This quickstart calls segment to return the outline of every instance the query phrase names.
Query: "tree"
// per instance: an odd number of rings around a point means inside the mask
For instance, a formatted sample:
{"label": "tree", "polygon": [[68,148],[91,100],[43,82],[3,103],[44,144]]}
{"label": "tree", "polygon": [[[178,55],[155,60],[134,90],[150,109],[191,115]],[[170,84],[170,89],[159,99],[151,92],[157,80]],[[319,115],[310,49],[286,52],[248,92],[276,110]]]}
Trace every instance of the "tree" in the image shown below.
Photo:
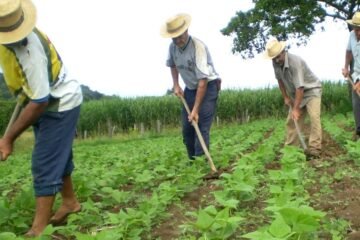
{"label": "tree", "polygon": [[285,40],[293,39],[297,45],[305,45],[316,29],[317,24],[324,30],[322,24],[326,18],[331,18],[335,21],[344,21],[352,18],[353,14],[360,8],[360,0],[253,0],[255,5],[254,8],[244,12],[240,11],[233,17],[225,28],[221,30],[222,34],[226,36],[234,36],[232,53],[239,53],[244,58],[253,58],[254,54],[262,52],[268,39],[272,36],[281,40]]}

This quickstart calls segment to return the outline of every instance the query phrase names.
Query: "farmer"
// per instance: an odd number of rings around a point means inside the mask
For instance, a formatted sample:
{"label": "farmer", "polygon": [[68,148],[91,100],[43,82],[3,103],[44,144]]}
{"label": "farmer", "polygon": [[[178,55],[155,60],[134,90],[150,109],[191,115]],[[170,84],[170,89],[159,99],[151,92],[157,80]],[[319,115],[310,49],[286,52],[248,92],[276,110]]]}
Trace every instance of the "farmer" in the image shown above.
{"label": "farmer", "polygon": [[[168,58],[166,64],[170,69],[173,82],[173,90],[175,95],[179,97],[184,97],[190,109],[191,113],[187,114],[186,109],[182,108],[182,127],[183,141],[186,147],[189,158],[194,160],[194,157],[203,155],[204,153],[194,128],[191,123],[193,121],[198,122],[200,131],[208,148],[209,148],[209,138],[210,128],[214,117],[218,95],[220,88],[221,80],[215,70],[211,56],[207,47],[203,42],[196,38],[189,35],[188,30],[192,17],[187,14],[177,14],[167,20],[160,30],[163,37],[172,39],[169,49]],[[185,84],[185,90],[182,89],[179,83],[179,73]]]}
{"label": "farmer", "polygon": [[[360,85],[359,81],[360,77],[360,54],[359,56],[360,47],[359,43],[360,39],[360,12],[356,12],[351,20],[347,20],[348,24],[350,24],[353,29],[350,33],[348,44],[346,49],[345,62],[344,68],[342,69],[342,73],[344,77],[348,77],[352,76],[352,78],[355,82],[355,88],[352,92],[352,98],[353,112],[355,120],[355,129],[354,140],[358,140],[360,137],[360,99],[358,94],[360,94]],[[351,62],[353,62],[353,71],[351,76],[349,68]]]}
{"label": "farmer", "polygon": [[[77,121],[82,101],[82,95],[79,83],[68,73],[59,55],[46,35],[35,28],[36,16],[36,8],[30,0],[0,0],[0,65],[3,72],[6,84],[11,92],[16,96],[18,101],[24,108],[7,133],[0,140],[0,151],[3,161],[7,159],[13,150],[14,141],[27,129],[32,125],[35,136],[35,143],[32,156],[32,165],[33,183],[36,200],[35,214],[31,229],[26,233],[26,237],[32,237],[40,235],[48,223],[58,224],[64,220],[68,214],[79,211],[81,207],[73,191],[71,175],[74,167],[73,162],[72,145]],[[55,194],[61,192],[62,204],[56,213],[51,217]]]}
{"label": "farmer", "polygon": [[269,41],[266,46],[264,56],[272,61],[276,79],[278,80],[278,84],[286,105],[290,107],[286,123],[287,128],[286,145],[299,145],[299,138],[295,123],[297,120],[299,127],[301,133],[303,129],[305,114],[307,112],[310,118],[310,132],[307,155],[308,158],[314,158],[319,157],[321,151],[322,135],[322,131],[320,119],[321,105],[321,92],[322,94],[321,84],[319,80],[312,72],[303,59],[286,51],[285,48],[286,44],[275,39]]}

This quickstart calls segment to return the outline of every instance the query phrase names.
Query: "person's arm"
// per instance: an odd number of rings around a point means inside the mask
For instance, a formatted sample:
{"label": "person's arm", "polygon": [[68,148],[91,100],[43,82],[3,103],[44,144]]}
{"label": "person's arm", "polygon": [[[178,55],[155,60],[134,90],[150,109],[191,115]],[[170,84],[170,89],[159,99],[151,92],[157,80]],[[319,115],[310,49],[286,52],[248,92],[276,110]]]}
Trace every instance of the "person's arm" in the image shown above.
{"label": "person's arm", "polygon": [[37,103],[33,102],[29,102],[20,114],[18,118],[11,127],[7,133],[0,141],[0,151],[2,154],[2,160],[6,160],[11,153],[12,153],[14,141],[18,138],[21,133],[23,132],[35,122],[45,110],[48,104],[48,102]]}
{"label": "person's arm", "polygon": [[292,112],[292,117],[294,120],[298,120],[301,114],[300,107],[301,102],[302,102],[304,94],[304,87],[299,87],[301,88],[297,88],[295,94],[295,98],[293,107]]}
{"label": "person's arm", "polygon": [[284,84],[282,80],[278,79],[277,81],[278,81],[279,88],[283,97],[284,101],[285,104],[289,106],[291,106],[291,100],[289,96],[287,95],[286,90]]}
{"label": "person's arm", "polygon": [[357,95],[360,96],[360,81],[357,81],[354,85],[354,91],[356,91]]}
{"label": "person's arm", "polygon": [[196,96],[194,105],[192,110],[191,113],[188,118],[190,122],[194,120],[194,121],[198,122],[199,114],[200,107],[203,99],[205,95],[207,88],[207,79],[201,79],[198,84]]}
{"label": "person's arm", "polygon": [[183,92],[183,91],[179,84],[179,75],[178,71],[176,67],[172,67],[170,68],[171,70],[171,74],[173,82],[173,91],[175,95],[179,97],[184,95]]}
{"label": "person's arm", "polygon": [[222,79],[220,78],[219,77],[216,81],[217,91],[219,92],[221,89]]}
{"label": "person's arm", "polygon": [[350,73],[349,66],[350,68],[350,64],[353,59],[353,56],[351,50],[346,50],[345,58],[345,62],[343,70],[342,68],[342,73],[344,77],[348,77]]}

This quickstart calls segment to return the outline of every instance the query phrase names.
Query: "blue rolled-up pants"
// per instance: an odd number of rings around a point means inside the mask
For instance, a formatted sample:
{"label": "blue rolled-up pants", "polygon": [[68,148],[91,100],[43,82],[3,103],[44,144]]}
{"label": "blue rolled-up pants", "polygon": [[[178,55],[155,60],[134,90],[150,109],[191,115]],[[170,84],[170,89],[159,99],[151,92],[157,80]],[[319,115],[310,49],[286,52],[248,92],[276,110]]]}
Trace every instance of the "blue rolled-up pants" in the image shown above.
{"label": "blue rolled-up pants", "polygon": [[45,196],[51,196],[62,190],[63,181],[63,177],[71,175],[74,168],[72,148],[73,140],[75,135],[77,122],[80,112],[80,106],[71,110],[62,112],[44,112],[33,126],[35,137],[35,144],[32,156],[32,169],[34,189],[36,197]]}
{"label": "blue rolled-up pants", "polygon": [[[203,137],[207,147],[209,150],[210,138],[210,128],[215,114],[216,108],[216,104],[218,96],[218,91],[216,83],[216,80],[208,82],[207,87],[206,93],[202,101],[199,112],[199,118],[198,123],[200,131]],[[204,153],[199,140],[197,136],[194,128],[188,120],[188,114],[185,108],[183,106],[182,113],[182,127],[183,141],[186,147],[189,159],[194,159],[194,157],[203,155]],[[185,87],[184,96],[186,101],[189,106],[190,110],[193,108],[195,102],[197,90],[191,90]]]}
{"label": "blue rolled-up pants", "polygon": [[352,93],[352,98],[353,112],[355,120],[355,129],[356,135],[360,136],[360,98],[357,93],[353,90]]}

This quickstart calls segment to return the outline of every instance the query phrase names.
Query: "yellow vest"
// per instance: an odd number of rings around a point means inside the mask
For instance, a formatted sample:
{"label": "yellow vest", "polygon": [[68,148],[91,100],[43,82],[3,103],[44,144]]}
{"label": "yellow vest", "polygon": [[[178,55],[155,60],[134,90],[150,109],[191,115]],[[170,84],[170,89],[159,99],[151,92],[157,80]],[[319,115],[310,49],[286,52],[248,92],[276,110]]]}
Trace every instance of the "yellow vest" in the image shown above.
{"label": "yellow vest", "polygon": [[[10,48],[4,45],[0,45],[0,65],[2,69],[4,76],[5,81],[11,93],[18,98],[18,102],[25,104],[32,97],[32,93],[29,87],[25,72],[24,72],[22,67],[18,60],[14,51]],[[41,32],[36,28],[33,31],[39,39],[44,49],[48,62],[48,74],[49,84],[51,85],[55,84],[58,79],[58,76],[63,64],[61,59],[54,46],[51,42],[46,35]]]}

